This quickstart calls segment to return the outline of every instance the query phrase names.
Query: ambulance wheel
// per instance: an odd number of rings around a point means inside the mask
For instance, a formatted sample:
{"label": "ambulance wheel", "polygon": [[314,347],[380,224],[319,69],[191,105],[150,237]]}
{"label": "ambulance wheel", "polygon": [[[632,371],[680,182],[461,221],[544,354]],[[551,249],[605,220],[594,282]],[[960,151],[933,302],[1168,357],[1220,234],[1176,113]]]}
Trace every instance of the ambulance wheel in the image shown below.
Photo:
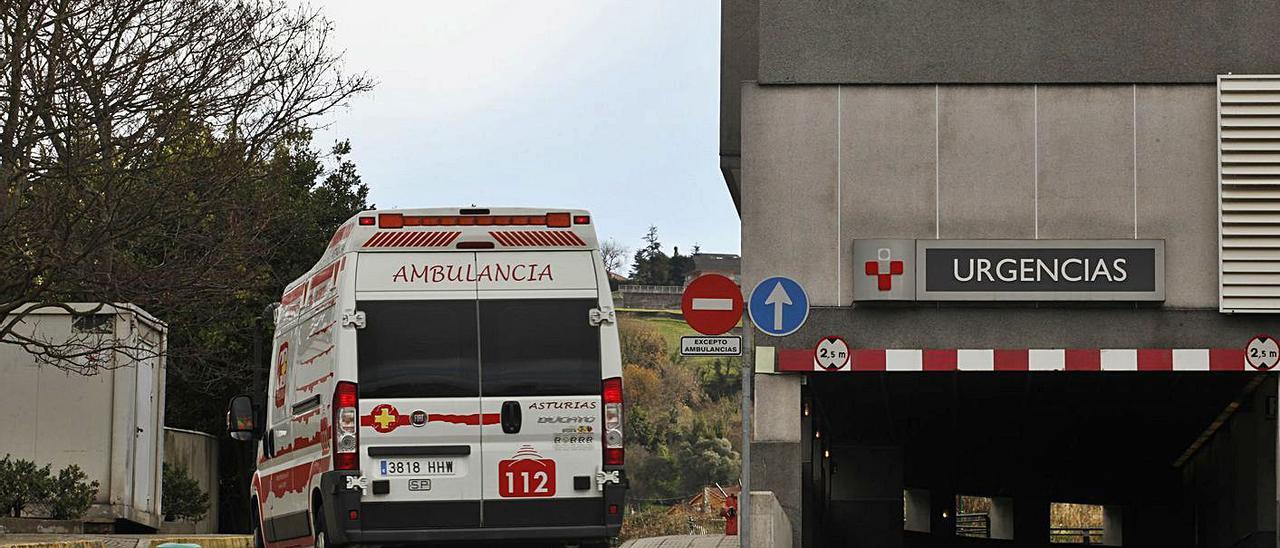
{"label": "ambulance wheel", "polygon": [[261,525],[261,521],[257,507],[258,505],[257,500],[255,499],[251,501],[251,516],[252,520],[254,548],[265,548],[265,545]]}
{"label": "ambulance wheel", "polygon": [[314,548],[330,548],[325,530],[323,518],[323,512],[321,507],[317,506],[314,510],[314,521],[315,533]]}

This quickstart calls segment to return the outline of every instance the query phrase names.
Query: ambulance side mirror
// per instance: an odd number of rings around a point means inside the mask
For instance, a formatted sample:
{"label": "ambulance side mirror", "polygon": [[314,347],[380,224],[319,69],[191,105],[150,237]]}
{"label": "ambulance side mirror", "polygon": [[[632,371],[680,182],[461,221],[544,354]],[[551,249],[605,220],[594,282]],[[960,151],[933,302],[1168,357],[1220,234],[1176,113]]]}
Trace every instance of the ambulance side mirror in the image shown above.
{"label": "ambulance side mirror", "polygon": [[232,398],[229,402],[226,413],[227,430],[231,438],[238,441],[252,441],[258,433],[255,414],[251,400],[248,396],[240,395]]}

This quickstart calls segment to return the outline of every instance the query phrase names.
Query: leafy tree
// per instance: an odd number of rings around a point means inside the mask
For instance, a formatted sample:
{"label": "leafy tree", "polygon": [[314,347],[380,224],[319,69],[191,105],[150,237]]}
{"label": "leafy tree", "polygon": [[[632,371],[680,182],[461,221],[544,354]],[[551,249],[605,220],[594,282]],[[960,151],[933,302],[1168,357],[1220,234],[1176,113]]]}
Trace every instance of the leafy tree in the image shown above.
{"label": "leafy tree", "polygon": [[[227,289],[207,292],[201,300],[156,299],[144,305],[170,324],[170,355],[166,414],[171,425],[209,432],[220,432],[221,411],[227,398],[242,393],[252,393],[254,376],[265,376],[265,356],[259,364],[254,362],[254,336],[270,338],[270,327],[260,320],[265,306],[278,301],[285,286],[312,267],[324,251],[333,232],[356,212],[373,207],[366,203],[368,189],[349,159],[350,145],[342,141],[330,152],[334,168],[326,168],[326,156],[312,147],[310,132],[298,129],[277,150],[269,162],[257,167],[262,173],[258,190],[244,196],[246,210],[273,209],[266,236],[247,238],[240,245],[257,247],[253,260],[239,260],[220,282]],[[217,232],[221,226],[212,224],[192,228],[197,231]],[[178,248],[169,252],[193,253],[197,250]]]}
{"label": "leafy tree", "polygon": [[739,473],[742,462],[734,441],[741,436],[737,401],[729,395],[737,393],[739,379],[736,368],[724,360],[711,361],[675,360],[665,340],[650,324],[634,318],[624,318],[619,323],[624,365],[628,454],[633,472],[629,474],[633,481],[632,496],[638,499],[666,499],[686,496],[712,483],[733,484]]}
{"label": "leafy tree", "polygon": [[664,362],[669,360],[668,356],[670,352],[665,341],[657,330],[642,321],[624,318],[619,323],[619,333],[621,352],[624,363],[637,365],[645,368],[656,369]]}
{"label": "leafy tree", "polygon": [[741,458],[728,439],[706,435],[695,435],[680,442],[680,448],[676,454],[675,463],[680,473],[680,488],[682,492],[692,492],[712,483],[729,484],[735,482],[740,472]]}
{"label": "leafy tree", "polygon": [[634,476],[629,474],[629,478],[632,482],[628,493],[635,498],[650,499],[664,499],[684,495],[680,492],[680,471],[676,462],[665,445],[661,445],[654,451],[640,450],[628,450],[636,464]]}
{"label": "leafy tree", "polygon": [[668,283],[674,285],[682,285],[689,274],[693,272],[695,264],[691,256],[680,255],[678,248],[674,248],[672,256],[668,259]]}
{"label": "leafy tree", "polygon": [[645,245],[636,252],[632,265],[631,280],[637,284],[648,285],[666,285],[672,283],[670,279],[670,272],[669,257],[662,251],[656,227],[651,225],[643,238]]}
{"label": "leafy tree", "polygon": [[372,87],[367,76],[344,74],[340,56],[330,49],[332,25],[316,12],[278,0],[67,0],[63,1],[17,0],[0,3],[0,100],[7,108],[0,120],[0,267],[8,274],[0,286],[0,343],[17,345],[45,364],[91,375],[107,360],[85,364],[84,357],[104,351],[143,352],[125,339],[39,340],[21,327],[25,314],[71,301],[157,303],[204,300],[240,290],[242,276],[254,274],[261,253],[276,245],[268,231],[287,209],[280,209],[262,166],[288,147],[298,128]]}
{"label": "leafy tree", "polygon": [[162,499],[162,507],[167,521],[180,520],[195,522],[203,520],[209,508],[209,494],[201,489],[197,481],[189,476],[185,468],[165,462],[163,466],[162,479],[163,490]]}
{"label": "leafy tree", "polygon": [[716,400],[729,396],[737,395],[741,389],[741,372],[740,367],[736,360],[726,360],[719,358],[714,358],[708,367],[704,368],[702,372],[702,384],[709,397]]}

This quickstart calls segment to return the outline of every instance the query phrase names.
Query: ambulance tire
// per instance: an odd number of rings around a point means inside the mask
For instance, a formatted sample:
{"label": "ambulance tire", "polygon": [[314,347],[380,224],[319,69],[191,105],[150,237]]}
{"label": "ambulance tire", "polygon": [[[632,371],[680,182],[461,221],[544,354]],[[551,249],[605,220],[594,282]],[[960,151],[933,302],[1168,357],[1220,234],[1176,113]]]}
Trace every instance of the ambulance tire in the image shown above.
{"label": "ambulance tire", "polygon": [[251,501],[251,515],[253,530],[253,536],[254,548],[265,548],[265,544],[262,529],[262,523],[259,515],[257,498]]}
{"label": "ambulance tire", "polygon": [[332,548],[329,543],[323,520],[323,510],[320,506],[316,506],[313,510],[314,525],[315,531],[314,544],[314,548]]}

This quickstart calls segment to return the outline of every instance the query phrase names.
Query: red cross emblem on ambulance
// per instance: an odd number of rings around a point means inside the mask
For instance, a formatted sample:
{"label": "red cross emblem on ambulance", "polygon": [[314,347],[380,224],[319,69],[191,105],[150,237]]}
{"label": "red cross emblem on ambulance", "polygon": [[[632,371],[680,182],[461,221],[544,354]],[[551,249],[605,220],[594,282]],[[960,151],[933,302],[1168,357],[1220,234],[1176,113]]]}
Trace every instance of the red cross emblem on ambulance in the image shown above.
{"label": "red cross emblem on ambulance", "polygon": [[877,259],[865,262],[864,268],[866,276],[875,276],[877,279],[877,287],[879,291],[891,291],[893,277],[904,274],[904,261],[900,260],[893,260],[890,248],[881,248],[877,250]]}
{"label": "red cross emblem on ambulance", "polygon": [[387,404],[380,404],[373,408],[369,415],[360,416],[360,426],[371,427],[379,433],[385,433],[390,432],[401,426],[408,426],[411,422],[411,415],[401,415],[394,406]]}

